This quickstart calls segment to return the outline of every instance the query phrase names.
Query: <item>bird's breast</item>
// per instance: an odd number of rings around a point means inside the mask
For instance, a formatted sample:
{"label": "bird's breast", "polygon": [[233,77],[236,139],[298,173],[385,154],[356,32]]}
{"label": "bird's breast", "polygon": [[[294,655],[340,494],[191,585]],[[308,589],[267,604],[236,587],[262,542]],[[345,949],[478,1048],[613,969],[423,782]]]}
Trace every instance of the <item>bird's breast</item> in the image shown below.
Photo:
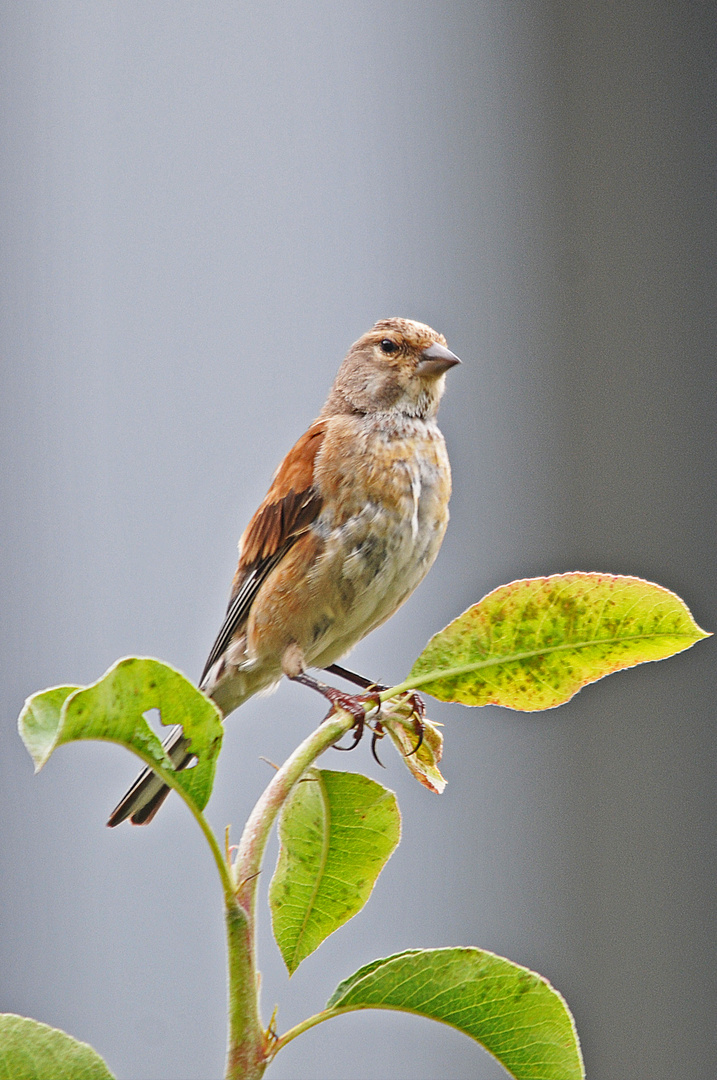
{"label": "bird's breast", "polygon": [[412,419],[388,431],[376,425],[363,432],[363,438],[347,440],[354,452],[342,452],[341,439],[322,448],[321,474],[324,506],[313,528],[324,548],[312,571],[313,594],[324,597],[321,615],[315,622],[310,662],[328,663],[345,653],[368,632],[391,616],[422,580],[435,559],[447,525],[450,490],[450,468],[442,436],[434,423]]}

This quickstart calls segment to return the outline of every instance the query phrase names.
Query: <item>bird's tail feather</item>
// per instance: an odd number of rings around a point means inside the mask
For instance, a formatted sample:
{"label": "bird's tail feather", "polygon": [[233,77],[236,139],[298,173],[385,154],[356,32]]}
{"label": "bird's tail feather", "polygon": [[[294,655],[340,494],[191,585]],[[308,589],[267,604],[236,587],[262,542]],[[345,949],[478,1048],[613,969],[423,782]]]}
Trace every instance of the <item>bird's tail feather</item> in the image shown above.
{"label": "bird's tail feather", "polygon": [[[171,790],[150,768],[145,768],[109,817],[107,825],[112,828],[128,818],[136,825],[147,824],[152,820]],[[164,748],[177,770],[185,768],[193,759],[193,755],[185,750],[187,745],[181,727],[177,727],[171,732],[163,744]]]}

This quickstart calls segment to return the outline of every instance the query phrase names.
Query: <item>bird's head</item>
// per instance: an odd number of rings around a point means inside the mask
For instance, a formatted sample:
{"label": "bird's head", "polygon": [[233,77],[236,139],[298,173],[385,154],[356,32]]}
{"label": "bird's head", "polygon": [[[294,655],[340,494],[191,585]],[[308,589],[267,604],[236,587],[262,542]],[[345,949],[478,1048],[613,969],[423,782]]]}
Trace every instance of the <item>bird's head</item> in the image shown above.
{"label": "bird's head", "polygon": [[351,346],[337,374],[333,387],[323,411],[324,415],[334,412],[352,412],[356,413],[391,412],[425,418],[435,416],[444,388],[446,371],[461,361],[446,346],[445,338],[425,324],[402,318],[383,319]]}

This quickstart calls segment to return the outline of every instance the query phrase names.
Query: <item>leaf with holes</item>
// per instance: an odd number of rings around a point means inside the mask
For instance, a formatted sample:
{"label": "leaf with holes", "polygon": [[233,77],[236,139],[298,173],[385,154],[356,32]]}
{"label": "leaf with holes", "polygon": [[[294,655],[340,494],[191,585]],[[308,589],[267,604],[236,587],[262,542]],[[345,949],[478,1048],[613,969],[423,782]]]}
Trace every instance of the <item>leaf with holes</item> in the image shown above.
{"label": "leaf with holes", "polygon": [[376,782],[359,774],[311,769],[295,787],[282,810],[279,824],[280,852],[269,893],[274,935],[290,974],[332,933],[358,912],[366,902],[382,869],[398,843],[400,835],[400,815],[394,794]]}
{"label": "leaf with holes", "polygon": [[407,951],[366,965],[340,984],[315,1022],[352,1010],[374,1008],[403,1010],[453,1026],[481,1044],[517,1080],[582,1080],[584,1072],[576,1029],[564,999],[542,976],[492,953],[467,947]]}
{"label": "leaf with holes", "polygon": [[37,1080],[42,1077],[54,1080],[113,1080],[113,1076],[100,1056],[87,1044],[76,1040],[62,1031],[33,1020],[12,1014],[0,1014],[0,1076],[9,1080]]}
{"label": "leaf with holes", "polygon": [[688,648],[709,634],[699,628],[682,600],[669,590],[638,578],[591,573],[568,573],[560,575],[516,581],[493,591],[434,636],[414,664],[405,685],[421,689],[439,699],[476,706],[494,704],[525,711],[548,709],[567,701],[584,686],[618,670],[645,662],[663,659]]}
{"label": "leaf with holes", "polygon": [[174,767],[145,718],[147,712],[157,708],[164,725],[181,725],[198,760],[195,766],[175,774],[178,785],[200,810],[204,808],[211,792],[223,732],[219,710],[183,674],[166,664],[154,659],[131,657],[117,662],[95,683],[85,688],[57,687],[35,694],[27,700],[18,721],[21,736],[38,769],[43,766],[57,746],[79,739],[95,739],[116,742],[133,751],[149,766],[158,765],[174,774]]}

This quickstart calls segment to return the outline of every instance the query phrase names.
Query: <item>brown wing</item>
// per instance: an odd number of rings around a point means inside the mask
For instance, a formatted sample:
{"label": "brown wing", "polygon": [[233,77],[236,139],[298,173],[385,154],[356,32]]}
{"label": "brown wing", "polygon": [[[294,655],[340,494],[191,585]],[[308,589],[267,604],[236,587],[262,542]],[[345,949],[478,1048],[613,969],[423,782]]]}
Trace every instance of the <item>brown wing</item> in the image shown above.
{"label": "brown wing", "polygon": [[251,520],[240,541],[239,564],[234,578],[228,609],[222,626],[205,665],[200,684],[236,633],[246,621],[252,604],[262,583],[299,537],[304,533],[319,514],[322,500],[313,487],[314,461],[324,439],[327,420],[315,421],[288,453],[276,473],[267,495]]}
{"label": "brown wing", "polygon": [[289,452],[277,471],[267,495],[247,527],[240,543],[240,558],[235,584],[242,571],[271,556],[290,539],[294,539],[305,530],[318,513],[320,500],[313,487],[314,463],[316,455],[324,439],[327,421],[323,420],[314,423]]}

